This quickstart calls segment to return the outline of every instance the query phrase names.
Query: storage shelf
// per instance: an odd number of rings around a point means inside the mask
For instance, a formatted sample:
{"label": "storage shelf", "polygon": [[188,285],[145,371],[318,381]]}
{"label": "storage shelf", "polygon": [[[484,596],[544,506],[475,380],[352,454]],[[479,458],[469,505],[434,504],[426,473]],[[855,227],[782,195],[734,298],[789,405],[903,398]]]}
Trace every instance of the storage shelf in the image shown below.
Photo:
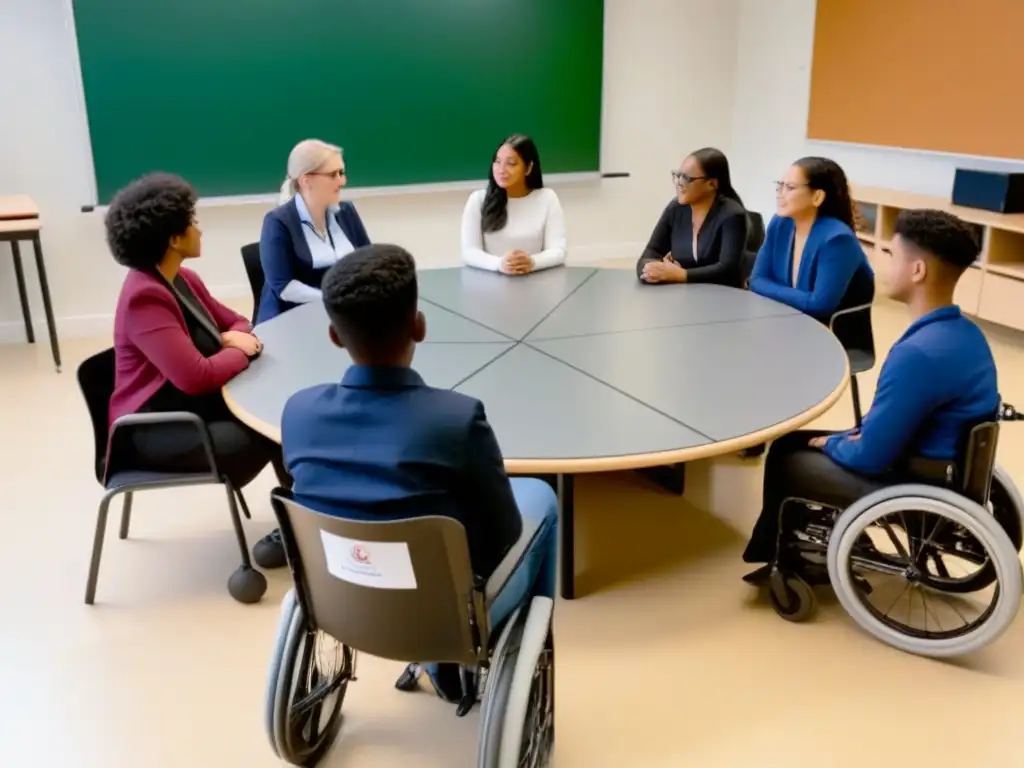
{"label": "storage shelf", "polygon": [[[884,274],[885,264],[891,257],[891,243],[899,213],[904,210],[928,208],[949,211],[974,227],[982,249],[979,260],[965,273],[958,284],[955,299],[963,311],[989,321],[1024,331],[1024,214],[1002,214],[954,205],[943,198],[880,188],[853,185],[852,194],[861,219],[856,235],[876,272]],[[874,231],[860,231],[866,224],[874,225]]]}

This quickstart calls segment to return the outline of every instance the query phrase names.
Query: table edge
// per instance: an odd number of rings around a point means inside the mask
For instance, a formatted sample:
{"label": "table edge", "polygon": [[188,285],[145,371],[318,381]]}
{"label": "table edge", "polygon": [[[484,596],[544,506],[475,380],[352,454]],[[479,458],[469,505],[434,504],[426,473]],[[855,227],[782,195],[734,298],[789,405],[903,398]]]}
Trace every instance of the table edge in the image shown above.
{"label": "table edge", "polygon": [[[723,455],[738,453],[744,449],[768,442],[798,429],[828,411],[841,397],[849,385],[850,370],[848,357],[844,354],[844,373],[837,387],[824,399],[808,409],[772,426],[747,434],[690,447],[664,451],[617,456],[562,459],[505,459],[505,468],[509,475],[540,474],[579,474],[620,471],[691,462]],[[243,423],[258,433],[279,444],[281,440],[280,430],[243,410],[231,396],[228,385],[222,388],[223,398],[230,412]]]}

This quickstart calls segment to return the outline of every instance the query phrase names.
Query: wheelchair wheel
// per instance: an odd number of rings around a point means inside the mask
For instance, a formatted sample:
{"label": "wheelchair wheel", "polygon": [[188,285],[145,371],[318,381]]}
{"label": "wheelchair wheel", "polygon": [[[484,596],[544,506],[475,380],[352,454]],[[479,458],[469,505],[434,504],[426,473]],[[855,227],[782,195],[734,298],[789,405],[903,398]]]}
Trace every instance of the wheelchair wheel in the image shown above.
{"label": "wheelchair wheel", "polygon": [[[967,530],[959,526],[951,526],[934,544],[927,563],[927,578],[929,585],[942,591],[954,594],[967,594],[984,589],[996,580],[996,570],[988,559],[982,546]],[[989,505],[993,517],[1006,533],[1011,543],[1017,551],[1021,550],[1024,533],[1021,516],[1024,511],[1024,503],[1016,486],[1005,471],[997,467],[992,480]],[[947,560],[964,561],[978,567],[975,572],[965,575],[959,575],[949,567]]]}
{"label": "wheelchair wheel", "polygon": [[770,603],[777,614],[784,619],[796,623],[806,621],[815,613],[817,606],[817,600],[812,588],[804,579],[797,575],[783,575],[770,581],[769,595]]}
{"label": "wheelchair wheel", "polygon": [[273,749],[283,761],[296,766],[316,766],[336,740],[342,721],[341,710],[348,683],[353,674],[354,654],[352,650],[321,632],[312,630],[294,594],[290,592],[284,601],[268,690],[269,706],[267,718]]}
{"label": "wheelchair wheel", "polygon": [[549,598],[535,597],[525,615],[521,612],[511,618],[495,650],[484,700],[478,756],[478,768],[517,768],[521,766],[546,766],[550,760],[554,742],[554,646],[552,630],[553,601]]}
{"label": "wheelchair wheel", "polygon": [[[876,491],[850,506],[837,520],[829,541],[828,562],[829,576],[841,605],[860,627],[883,642],[906,652],[933,657],[950,657],[969,653],[992,643],[1010,626],[1018,611],[1022,594],[1022,569],[1015,546],[994,516],[987,510],[950,490],[927,485],[902,485]],[[993,571],[992,597],[975,611],[976,605],[937,583],[928,568],[937,543],[959,528],[967,532]],[[864,538],[871,538],[869,531],[884,533],[877,543],[891,542],[896,554],[886,553],[863,547]],[[870,592],[857,585],[858,579],[866,579],[872,587]],[[923,625],[912,623],[915,615]]]}

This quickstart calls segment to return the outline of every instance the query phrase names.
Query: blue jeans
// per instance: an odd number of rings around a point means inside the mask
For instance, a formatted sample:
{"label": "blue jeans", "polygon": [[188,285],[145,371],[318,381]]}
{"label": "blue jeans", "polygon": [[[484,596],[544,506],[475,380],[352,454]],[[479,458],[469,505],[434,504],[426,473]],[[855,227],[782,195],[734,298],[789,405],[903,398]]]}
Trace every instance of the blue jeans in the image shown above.
{"label": "blue jeans", "polygon": [[[554,598],[557,556],[557,520],[558,506],[557,497],[551,486],[542,480],[531,478],[510,478],[511,487],[524,523],[523,536],[536,529],[531,542],[523,554],[520,562],[493,599],[489,611],[490,626],[495,628],[508,617],[517,607],[527,604],[535,595]],[[438,689],[438,664],[424,664],[423,668]]]}

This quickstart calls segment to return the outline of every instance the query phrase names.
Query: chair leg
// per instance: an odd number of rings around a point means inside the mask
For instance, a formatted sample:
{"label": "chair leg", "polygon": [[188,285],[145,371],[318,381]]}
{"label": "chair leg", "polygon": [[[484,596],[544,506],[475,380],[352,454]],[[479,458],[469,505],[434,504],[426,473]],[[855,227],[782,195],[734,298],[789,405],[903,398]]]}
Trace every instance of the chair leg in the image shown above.
{"label": "chair leg", "polygon": [[85,601],[86,605],[92,605],[94,601],[104,540],[109,507],[113,498],[117,495],[118,491],[109,491],[103,497],[98,508],[96,528],[86,588]]}
{"label": "chair leg", "polygon": [[129,531],[133,498],[133,493],[129,491],[125,493],[120,526],[119,537],[122,540],[128,539]]}
{"label": "chair leg", "polygon": [[251,520],[251,515],[247,503],[241,490],[237,490],[236,494],[242,513],[246,519]]}
{"label": "chair leg", "polygon": [[239,508],[236,498],[236,491],[229,482],[225,482],[224,486],[226,490],[230,512],[240,552],[243,569],[252,569],[251,561],[246,539],[239,512]]}
{"label": "chair leg", "polygon": [[851,390],[854,414],[856,428],[860,428],[862,424],[862,413],[860,400],[858,380],[855,374],[851,374]]}

